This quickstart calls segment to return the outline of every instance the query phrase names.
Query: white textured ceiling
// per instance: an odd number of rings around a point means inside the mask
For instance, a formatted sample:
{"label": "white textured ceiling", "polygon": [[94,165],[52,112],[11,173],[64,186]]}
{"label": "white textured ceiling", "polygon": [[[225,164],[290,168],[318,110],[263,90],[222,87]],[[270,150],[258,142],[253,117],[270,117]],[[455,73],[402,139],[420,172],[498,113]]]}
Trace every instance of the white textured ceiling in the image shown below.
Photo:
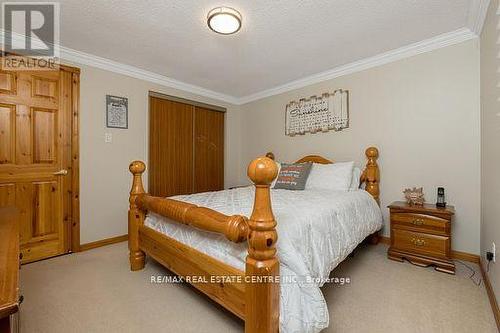
{"label": "white textured ceiling", "polygon": [[[130,65],[234,97],[240,97],[252,94],[348,63],[375,55],[467,26],[469,22],[470,10],[476,0],[229,0],[162,0],[134,1],[58,0],[61,4],[61,44],[67,47]],[[206,14],[210,9],[219,5],[232,6],[243,14],[243,27],[239,33],[229,36],[217,35],[206,26]]]}

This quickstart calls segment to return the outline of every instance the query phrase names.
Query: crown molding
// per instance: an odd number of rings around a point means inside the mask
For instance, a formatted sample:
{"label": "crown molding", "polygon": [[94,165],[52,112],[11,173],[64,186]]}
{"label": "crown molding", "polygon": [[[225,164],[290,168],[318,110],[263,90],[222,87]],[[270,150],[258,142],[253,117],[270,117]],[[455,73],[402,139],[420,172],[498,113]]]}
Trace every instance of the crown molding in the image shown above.
{"label": "crown molding", "polygon": [[[128,76],[164,86],[195,94],[217,100],[232,104],[238,104],[238,99],[232,96],[213,91],[208,89],[173,79],[169,77],[141,69],[137,67],[121,63],[108,59],[62,46],[59,46],[60,57],[63,61],[75,64],[86,65],[116,73]],[[13,40],[20,39],[24,40],[24,36],[13,32]],[[0,43],[4,42],[4,30],[0,28]],[[36,45],[41,43],[34,38],[32,42]]]}
{"label": "crown molding", "polygon": [[[463,28],[458,30],[443,34],[368,58],[357,61],[278,86],[253,94],[241,97],[231,96],[177,80],[155,73],[132,66],[101,57],[62,46],[60,48],[60,56],[62,60],[77,64],[81,64],[94,67],[172,88],[217,100],[235,105],[242,105],[254,101],[300,88],[346,75],[351,74],[382,65],[448,46],[464,42],[478,36],[468,28]],[[4,31],[0,29],[0,42],[3,41]],[[20,35],[14,34],[14,38],[25,38]],[[490,0],[477,0],[483,3]]]}
{"label": "crown molding", "polygon": [[490,0],[472,0],[469,8],[468,23],[467,25],[472,32],[478,36],[480,36],[486,17],[490,2]]}
{"label": "crown molding", "polygon": [[115,61],[90,54],[71,49],[64,47],[60,47],[60,58],[77,64],[82,64],[98,68],[116,73],[125,75],[153,83],[191,93],[217,100],[232,104],[238,104],[238,99],[232,96],[214,91],[198,86],[173,79],[169,77],[141,69],[137,67],[121,63]]}
{"label": "crown molding", "polygon": [[261,99],[314,84],[379,66],[427,52],[448,46],[464,42],[477,37],[472,31],[467,28],[463,28],[458,30],[447,33],[393,50],[371,57],[340,66],[330,70],[316,74],[297,80],[263,91],[243,97],[238,99],[238,104],[244,104]]}

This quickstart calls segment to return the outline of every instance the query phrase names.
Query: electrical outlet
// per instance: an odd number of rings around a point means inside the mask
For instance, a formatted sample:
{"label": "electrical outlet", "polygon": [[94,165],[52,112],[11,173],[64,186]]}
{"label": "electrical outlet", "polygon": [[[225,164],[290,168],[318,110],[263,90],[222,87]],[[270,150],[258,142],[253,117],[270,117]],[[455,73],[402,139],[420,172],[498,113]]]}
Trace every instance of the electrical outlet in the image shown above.
{"label": "electrical outlet", "polygon": [[496,262],[496,246],[494,242],[492,244],[493,262]]}

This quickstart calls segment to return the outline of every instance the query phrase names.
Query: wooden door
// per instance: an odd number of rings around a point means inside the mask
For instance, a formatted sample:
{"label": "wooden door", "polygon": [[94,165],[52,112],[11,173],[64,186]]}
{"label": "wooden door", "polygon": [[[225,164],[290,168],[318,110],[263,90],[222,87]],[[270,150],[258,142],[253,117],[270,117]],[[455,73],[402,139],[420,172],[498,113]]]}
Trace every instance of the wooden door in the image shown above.
{"label": "wooden door", "polygon": [[197,106],[195,108],[195,129],[194,138],[195,136],[194,161],[194,173],[195,185],[194,193],[202,192],[223,190],[224,186],[224,113]]}
{"label": "wooden door", "polygon": [[0,71],[0,206],[16,205],[20,212],[19,224],[21,252],[25,263],[65,253],[70,250],[70,234],[72,219],[72,160],[71,149],[73,132],[72,128],[74,88],[73,73],[61,69],[60,71],[24,71],[14,72]]}
{"label": "wooden door", "polygon": [[150,97],[150,126],[149,159],[149,193],[155,196],[160,196],[164,197],[176,195],[193,193],[193,125],[194,107],[187,104],[154,97]]}

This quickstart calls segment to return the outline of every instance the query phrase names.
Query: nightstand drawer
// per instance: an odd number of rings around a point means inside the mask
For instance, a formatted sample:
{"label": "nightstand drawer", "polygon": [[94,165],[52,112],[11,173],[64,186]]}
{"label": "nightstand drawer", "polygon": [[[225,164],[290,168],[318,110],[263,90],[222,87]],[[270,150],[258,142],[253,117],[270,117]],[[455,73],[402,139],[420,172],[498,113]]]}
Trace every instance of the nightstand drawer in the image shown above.
{"label": "nightstand drawer", "polygon": [[448,233],[449,229],[450,229],[448,220],[433,216],[421,214],[411,213],[391,213],[391,221],[394,227],[402,226],[403,227],[417,228],[423,231],[433,231],[441,233]]}
{"label": "nightstand drawer", "polygon": [[392,247],[399,250],[411,252],[434,257],[447,258],[449,257],[448,249],[450,248],[450,238],[442,236],[428,234],[399,229],[392,229]]}

